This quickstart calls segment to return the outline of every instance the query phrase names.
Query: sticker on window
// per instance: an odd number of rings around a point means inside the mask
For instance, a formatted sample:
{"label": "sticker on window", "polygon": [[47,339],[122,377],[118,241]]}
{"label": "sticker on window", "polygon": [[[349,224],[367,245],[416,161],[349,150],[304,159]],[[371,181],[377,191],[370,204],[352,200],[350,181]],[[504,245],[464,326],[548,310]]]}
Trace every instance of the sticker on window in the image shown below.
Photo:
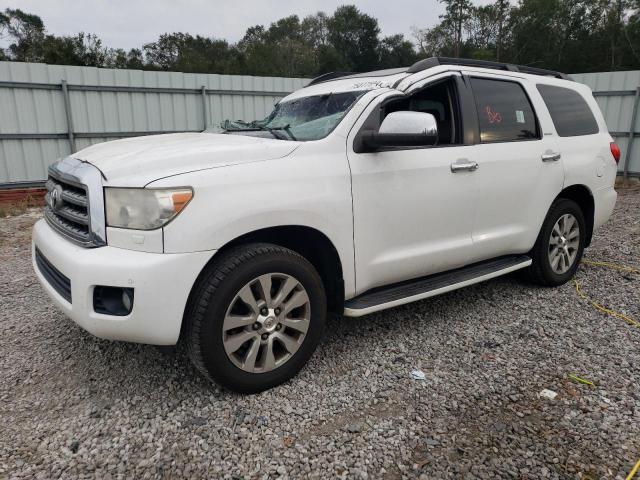
{"label": "sticker on window", "polygon": [[517,123],[525,124],[525,119],[524,112],[520,110],[516,110],[516,117]]}
{"label": "sticker on window", "polygon": [[498,112],[493,111],[491,107],[490,106],[486,106],[485,111],[489,122],[493,124],[494,123],[501,123],[502,121],[502,117],[500,113]]}

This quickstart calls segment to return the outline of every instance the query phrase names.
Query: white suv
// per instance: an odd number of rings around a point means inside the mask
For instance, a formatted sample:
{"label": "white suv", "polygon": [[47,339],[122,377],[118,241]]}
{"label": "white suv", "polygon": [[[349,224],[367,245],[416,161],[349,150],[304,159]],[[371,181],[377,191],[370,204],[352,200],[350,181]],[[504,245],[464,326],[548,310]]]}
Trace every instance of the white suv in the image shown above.
{"label": "white suv", "polygon": [[163,345],[185,341],[194,364],[208,377],[238,392],[258,392],[289,379],[309,360],[320,339],[328,310],[349,316],[359,316],[425,298],[525,268],[536,283],[555,287],[570,280],[594,231],[608,219],[616,200],[614,185],[619,154],[589,88],[556,72],[496,63],[432,57],[405,68],[358,74],[327,74],[281,100],[266,120],[252,123],[228,122],[223,133],[184,133],[127,139],[94,145],[54,164],[50,169],[45,217],[33,227],[33,263],[37,277],[56,304],[81,327],[102,338]]}

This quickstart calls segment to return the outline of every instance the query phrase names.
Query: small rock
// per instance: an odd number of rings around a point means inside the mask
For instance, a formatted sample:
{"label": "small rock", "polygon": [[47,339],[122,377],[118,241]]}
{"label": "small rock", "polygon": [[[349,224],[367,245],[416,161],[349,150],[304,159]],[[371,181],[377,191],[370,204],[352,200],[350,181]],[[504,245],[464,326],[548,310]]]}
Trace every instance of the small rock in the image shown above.
{"label": "small rock", "polygon": [[353,423],[355,424],[349,424],[347,427],[347,431],[351,433],[357,433],[361,432],[362,428],[362,425],[358,423]]}
{"label": "small rock", "polygon": [[550,400],[554,400],[557,396],[557,392],[548,389],[544,389],[538,394],[539,398],[545,398]]}

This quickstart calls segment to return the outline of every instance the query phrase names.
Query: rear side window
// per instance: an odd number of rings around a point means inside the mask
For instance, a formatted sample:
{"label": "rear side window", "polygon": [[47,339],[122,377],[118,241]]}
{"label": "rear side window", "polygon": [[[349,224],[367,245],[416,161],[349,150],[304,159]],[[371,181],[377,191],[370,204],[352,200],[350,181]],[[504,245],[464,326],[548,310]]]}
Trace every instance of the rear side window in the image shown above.
{"label": "rear side window", "polygon": [[541,95],[549,111],[558,135],[562,137],[589,135],[599,133],[599,128],[591,110],[584,99],[579,93],[572,89],[542,84],[538,84],[537,88]]}
{"label": "rear side window", "polygon": [[539,138],[538,126],[533,108],[522,86],[516,82],[476,78],[472,78],[471,81],[478,114],[480,131],[480,139],[482,143],[519,141]]}

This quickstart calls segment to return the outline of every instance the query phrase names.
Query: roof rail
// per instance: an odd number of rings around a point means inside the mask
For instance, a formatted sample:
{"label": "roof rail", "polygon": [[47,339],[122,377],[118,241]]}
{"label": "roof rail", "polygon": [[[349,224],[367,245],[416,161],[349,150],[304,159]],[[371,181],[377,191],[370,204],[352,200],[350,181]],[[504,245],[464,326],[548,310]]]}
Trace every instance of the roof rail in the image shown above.
{"label": "roof rail", "polygon": [[572,80],[565,74],[560,72],[533,67],[491,61],[471,59],[467,59],[444,57],[431,57],[417,62],[407,69],[407,73],[416,73],[426,69],[441,65],[458,65],[476,67],[500,70],[510,71],[558,78],[568,80]]}
{"label": "roof rail", "polygon": [[336,71],[332,72],[326,73],[312,79],[306,86],[310,86],[327,81],[343,77],[354,74],[354,72],[345,72]]}

